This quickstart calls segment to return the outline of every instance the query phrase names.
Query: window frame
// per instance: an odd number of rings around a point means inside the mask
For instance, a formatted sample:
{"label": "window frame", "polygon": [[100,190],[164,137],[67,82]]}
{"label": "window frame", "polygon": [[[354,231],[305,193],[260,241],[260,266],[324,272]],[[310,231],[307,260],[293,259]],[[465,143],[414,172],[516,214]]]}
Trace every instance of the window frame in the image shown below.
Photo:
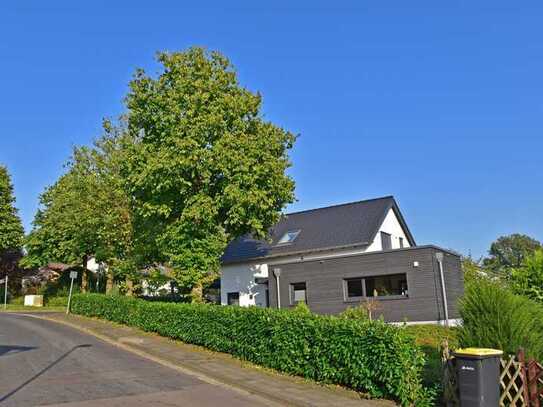
{"label": "window frame", "polygon": [[[382,231],[381,230],[380,235],[382,249],[383,251],[387,250],[391,250],[393,248],[392,245],[392,235],[389,233]],[[385,248],[385,238],[386,236],[386,240],[389,244],[389,247]]]}
{"label": "window frame", "polygon": [[305,288],[304,290],[305,292],[305,301],[304,301],[307,306],[308,302],[308,286],[307,281],[296,281],[298,282],[293,282],[289,283],[289,301],[291,306],[296,306],[299,301],[295,301],[295,291],[299,291],[294,289],[294,286],[298,284],[304,284]]}
{"label": "window frame", "polygon": [[[406,299],[410,298],[409,291],[408,277],[408,273],[395,273],[393,274],[389,274],[371,275],[360,277],[344,277],[342,281],[343,281],[343,288],[344,302],[358,302],[362,300],[370,299],[383,300],[393,300]],[[407,294],[403,295],[390,295],[368,296],[367,290],[366,281],[373,278],[380,278],[394,276],[398,276],[400,275],[404,275],[407,286],[406,290]],[[362,284],[362,288],[363,296],[356,296],[350,297],[348,294],[348,282],[353,280],[360,280]]]}
{"label": "window frame", "polygon": [[403,237],[399,237],[399,248],[404,248],[405,246],[404,242],[404,238]]}
{"label": "window frame", "polygon": [[[239,291],[237,292],[227,292],[227,305],[230,306],[240,306],[240,293]],[[230,295],[232,295],[233,294],[237,294],[237,304],[231,304],[230,301]]]}
{"label": "window frame", "polygon": [[[365,279],[364,277],[349,277],[343,279],[343,283],[344,299],[345,302],[354,302],[359,301],[366,298]],[[359,281],[361,282],[362,290],[362,296],[349,296],[348,285],[349,280],[350,281]]]}

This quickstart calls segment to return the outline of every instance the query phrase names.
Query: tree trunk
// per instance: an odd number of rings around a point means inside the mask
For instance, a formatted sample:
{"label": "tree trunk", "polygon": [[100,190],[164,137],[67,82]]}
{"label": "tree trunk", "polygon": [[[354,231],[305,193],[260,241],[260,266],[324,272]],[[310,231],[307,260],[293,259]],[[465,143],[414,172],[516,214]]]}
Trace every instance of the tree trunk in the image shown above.
{"label": "tree trunk", "polygon": [[193,303],[203,303],[203,286],[201,282],[198,282],[192,287],[191,292],[191,299]]}
{"label": "tree trunk", "polygon": [[126,285],[127,293],[126,291],[127,296],[133,296],[134,292],[133,282],[131,279],[127,279],[126,281]]}
{"label": "tree trunk", "polygon": [[83,258],[83,268],[82,273],[81,288],[81,292],[85,294],[88,290],[88,279],[87,272],[88,260],[88,256],[85,255]]}
{"label": "tree trunk", "polygon": [[110,294],[113,288],[113,274],[109,271],[110,270],[106,271],[106,294]]}

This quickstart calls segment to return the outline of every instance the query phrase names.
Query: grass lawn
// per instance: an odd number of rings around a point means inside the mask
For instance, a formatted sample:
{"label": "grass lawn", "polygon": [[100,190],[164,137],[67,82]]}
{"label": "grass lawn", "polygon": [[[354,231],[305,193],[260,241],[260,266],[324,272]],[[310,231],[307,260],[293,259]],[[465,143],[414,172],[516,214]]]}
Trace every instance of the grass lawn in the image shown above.
{"label": "grass lawn", "polygon": [[[49,312],[53,311],[57,312],[66,310],[66,307],[62,306],[54,306],[34,307],[26,306],[18,304],[8,304],[6,310],[7,312],[14,311],[37,312]],[[4,311],[4,306],[2,303],[0,306],[0,312]]]}
{"label": "grass lawn", "polygon": [[440,383],[442,374],[441,369],[441,346],[444,341],[448,339],[449,347],[452,351],[458,347],[458,340],[457,338],[458,328],[449,328],[438,325],[411,325],[404,328],[410,333],[415,336],[417,344],[419,345],[427,357],[427,363],[424,375],[424,381],[426,385]]}

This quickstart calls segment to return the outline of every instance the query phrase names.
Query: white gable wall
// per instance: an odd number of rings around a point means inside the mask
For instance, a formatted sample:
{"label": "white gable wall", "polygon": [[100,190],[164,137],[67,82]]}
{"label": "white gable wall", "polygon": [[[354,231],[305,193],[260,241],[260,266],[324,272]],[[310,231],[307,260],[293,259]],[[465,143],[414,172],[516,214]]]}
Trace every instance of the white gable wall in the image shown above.
{"label": "white gable wall", "polygon": [[266,307],[266,292],[267,286],[255,283],[255,278],[268,278],[268,268],[267,264],[246,264],[236,264],[223,266],[221,270],[221,305],[227,305],[227,294],[231,292],[239,292],[239,306],[257,306]]}
{"label": "white gable wall", "polygon": [[366,250],[367,252],[376,251],[382,251],[381,232],[384,232],[390,234],[392,239],[392,249],[396,249],[400,248],[400,242],[399,237],[403,238],[404,243],[404,247],[410,247],[409,241],[392,207],[388,212],[382,224],[373,241],[370,246]]}

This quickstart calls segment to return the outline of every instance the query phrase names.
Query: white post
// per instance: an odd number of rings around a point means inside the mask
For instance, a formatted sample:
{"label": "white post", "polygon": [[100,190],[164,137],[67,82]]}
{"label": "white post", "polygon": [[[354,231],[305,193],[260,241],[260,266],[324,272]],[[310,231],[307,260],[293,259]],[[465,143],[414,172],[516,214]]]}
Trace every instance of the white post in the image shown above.
{"label": "white post", "polygon": [[277,288],[277,308],[279,309],[281,308],[280,289],[280,280],[279,280],[281,273],[281,269],[277,268],[273,270],[273,273],[276,278]]}
{"label": "white post", "polygon": [[8,284],[8,275],[6,274],[5,280],[5,284],[4,301],[4,310],[8,309],[7,308],[7,302]]}
{"label": "white post", "polygon": [[442,291],[442,296],[444,309],[445,319],[445,326],[449,327],[449,322],[448,307],[447,300],[445,283],[443,267],[443,260],[444,256],[443,253],[439,252],[437,253],[436,254],[436,258],[438,262]]}
{"label": "white post", "polygon": [[[68,302],[66,312],[66,314],[69,314],[70,310],[72,294],[74,281],[77,276],[77,272],[72,272],[70,274],[71,282],[70,286]],[[75,273],[75,277],[74,274]]]}

